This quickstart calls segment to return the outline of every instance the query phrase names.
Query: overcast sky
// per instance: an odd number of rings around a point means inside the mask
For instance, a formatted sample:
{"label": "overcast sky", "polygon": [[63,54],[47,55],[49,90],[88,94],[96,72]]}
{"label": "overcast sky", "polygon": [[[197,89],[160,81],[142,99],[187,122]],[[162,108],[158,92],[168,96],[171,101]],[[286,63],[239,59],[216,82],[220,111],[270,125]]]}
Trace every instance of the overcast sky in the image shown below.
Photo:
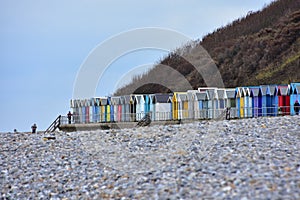
{"label": "overcast sky", "polygon": [[[1,105],[0,132],[12,132],[14,128],[20,131],[29,131],[32,124],[37,123],[39,130],[45,130],[59,114],[65,115],[69,109],[69,102],[73,94],[73,86],[80,67],[91,51],[100,44],[113,36],[133,29],[147,27],[156,27],[173,30],[181,33],[192,39],[198,39],[218,28],[227,24],[238,18],[244,16],[250,11],[256,11],[269,4],[272,0],[251,0],[247,1],[237,0],[196,0],[184,1],[180,0],[151,1],[129,0],[125,1],[107,0],[89,0],[85,1],[69,0],[60,1],[56,0],[47,1],[33,0],[0,0],[0,85]],[[157,62],[166,52],[155,50],[145,50],[123,56],[112,63],[100,82],[95,95],[104,96],[113,93],[117,83],[125,74],[141,65]]]}

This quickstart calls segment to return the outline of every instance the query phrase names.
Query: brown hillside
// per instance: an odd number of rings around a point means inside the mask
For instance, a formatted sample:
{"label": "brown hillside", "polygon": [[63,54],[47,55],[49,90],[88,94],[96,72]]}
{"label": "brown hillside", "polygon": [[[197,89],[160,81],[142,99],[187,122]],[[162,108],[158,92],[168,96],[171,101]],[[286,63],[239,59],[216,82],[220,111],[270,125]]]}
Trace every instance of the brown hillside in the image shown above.
{"label": "brown hillside", "polygon": [[208,82],[216,81],[216,86],[221,86],[217,84],[217,77],[214,72],[206,69],[213,69],[211,62],[207,60],[207,54],[201,50],[202,46],[208,52],[220,72],[225,87],[231,87],[264,84],[279,84],[300,81],[300,75],[299,71],[300,63],[300,0],[280,0],[272,3],[261,11],[250,13],[245,17],[237,20],[223,28],[218,29],[214,32],[206,36],[200,41],[192,42],[165,57],[161,62],[146,74],[135,78],[132,83],[116,91],[115,95],[119,95],[133,93],[152,93],[178,91],[183,91],[190,89],[185,82],[188,82],[193,89],[207,85],[200,73],[195,69],[206,70],[205,73],[209,78]]}

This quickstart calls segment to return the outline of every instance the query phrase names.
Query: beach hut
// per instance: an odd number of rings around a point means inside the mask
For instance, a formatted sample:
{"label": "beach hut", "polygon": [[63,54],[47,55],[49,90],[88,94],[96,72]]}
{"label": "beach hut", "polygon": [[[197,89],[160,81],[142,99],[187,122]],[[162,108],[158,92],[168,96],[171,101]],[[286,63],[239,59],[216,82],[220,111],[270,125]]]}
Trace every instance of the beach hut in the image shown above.
{"label": "beach hut", "polygon": [[230,108],[230,117],[233,118],[237,118],[237,114],[236,99],[235,100],[236,89],[232,88],[233,89],[229,88],[224,90],[226,91],[227,100],[226,107],[229,108]]}
{"label": "beach hut", "polygon": [[179,93],[177,93],[178,109],[178,119],[187,119],[188,117],[188,104],[187,93],[183,92]]}
{"label": "beach hut", "polygon": [[170,109],[170,114],[169,119],[172,120],[173,120],[173,94],[170,94],[170,95],[167,102],[169,103]]}
{"label": "beach hut", "polygon": [[277,116],[278,112],[278,102],[277,87],[276,85],[271,85],[269,86],[270,92],[270,110],[267,112],[271,115],[269,116]]}
{"label": "beach hut", "polygon": [[199,92],[198,90],[188,90],[187,92],[188,108],[188,118],[190,119],[194,119],[195,117],[195,107],[194,107],[196,103],[196,93],[200,93]]}
{"label": "beach hut", "polygon": [[250,95],[252,99],[252,115],[253,117],[257,117],[262,116],[262,97],[261,88],[259,87],[251,87],[250,90]]}
{"label": "beach hut", "polygon": [[177,120],[179,119],[178,116],[178,109],[179,111],[178,105],[178,101],[177,92],[174,92],[172,98],[172,116],[173,120]]}
{"label": "beach hut", "polygon": [[96,122],[101,122],[101,98],[95,98],[95,108]]}
{"label": "beach hut", "polygon": [[121,112],[120,97],[111,97],[111,103],[113,111],[113,114],[112,121],[120,122],[121,120]]}
{"label": "beach hut", "polygon": [[132,121],[133,117],[132,115],[134,115],[133,110],[132,111],[133,105],[132,106],[133,102],[134,104],[133,97],[132,95],[125,95],[124,97],[123,95],[124,105],[123,103],[124,109],[123,117],[124,121],[128,122]]}
{"label": "beach hut", "polygon": [[143,95],[145,103],[144,109],[144,113],[146,114],[149,113],[150,109],[150,98],[148,94],[145,94]]}
{"label": "beach hut", "polygon": [[199,92],[195,93],[194,109],[194,113],[195,119],[207,119],[208,117],[208,96],[206,91],[204,92]]}
{"label": "beach hut", "polygon": [[107,102],[107,97],[103,97],[101,98],[100,99],[100,113],[101,117],[100,118],[101,122],[107,122],[107,106],[108,100]]}
{"label": "beach hut", "polygon": [[217,105],[219,107],[216,107],[216,117],[218,117],[222,115],[223,114],[226,107],[227,101],[227,95],[225,89],[217,89],[217,102],[218,100]]}
{"label": "beach hut", "polygon": [[118,112],[120,116],[120,120],[118,121],[123,122],[125,119],[124,115],[125,109],[125,101],[124,96],[120,96],[120,105],[118,107]]}
{"label": "beach hut", "polygon": [[80,119],[81,123],[85,123],[86,121],[86,112],[85,105],[85,101],[83,98],[80,102],[80,104],[81,110],[80,108],[81,112],[81,118]]}
{"label": "beach hut", "polygon": [[291,115],[295,115],[294,105],[296,101],[300,102],[300,83],[291,83],[290,86],[290,111]]}
{"label": "beach hut", "polygon": [[237,88],[236,89],[236,97],[237,113],[237,117],[240,118],[244,118],[245,108],[245,100],[244,102],[245,93],[244,89],[240,87],[239,87]]}
{"label": "beach hut", "polygon": [[278,105],[279,113],[277,114],[285,115],[289,115],[290,113],[290,93],[290,89],[289,85],[278,85]]}
{"label": "beach hut", "polygon": [[244,95],[244,117],[252,117],[252,98],[250,94],[250,89],[248,87],[244,87],[243,89]]}
{"label": "beach hut", "polygon": [[135,96],[134,94],[134,103],[136,110],[136,120],[138,121],[142,119],[145,115],[145,110],[146,110],[145,106],[146,102],[144,96],[145,95],[140,95],[136,94]]}
{"label": "beach hut", "polygon": [[113,114],[111,108],[111,98],[109,97],[107,97],[107,101],[106,112],[106,122],[110,122],[111,120],[111,115]]}
{"label": "beach hut", "polygon": [[268,110],[269,109],[270,111],[271,105],[271,101],[270,90],[268,85],[261,85],[263,86],[259,86],[261,87],[262,97],[262,116],[267,116],[269,115]]}
{"label": "beach hut", "polygon": [[86,123],[90,123],[90,100],[89,99],[85,99],[85,103],[86,115]]}
{"label": "beach hut", "polygon": [[170,95],[168,94],[155,94],[153,95],[152,96],[152,101],[154,109],[153,110],[154,112],[151,111],[153,116],[155,117],[152,119],[158,121],[163,120],[170,120],[170,115],[171,109],[170,105],[169,100]]}
{"label": "beach hut", "polygon": [[208,99],[207,102],[207,111],[208,115],[207,118],[211,119],[216,117],[215,114],[215,110],[218,106],[218,101],[217,94],[216,92],[218,88],[214,87],[209,87],[211,88],[198,88],[198,91],[201,92],[206,92],[207,94]]}
{"label": "beach hut", "polygon": [[95,122],[94,121],[93,117],[94,119],[93,105],[93,98],[89,98],[91,99],[88,99],[89,109],[89,122],[91,123]]}
{"label": "beach hut", "polygon": [[151,115],[151,120],[154,121],[155,119],[155,115],[156,111],[155,106],[155,95],[158,95],[156,94],[151,94],[149,95],[150,105],[149,107]]}

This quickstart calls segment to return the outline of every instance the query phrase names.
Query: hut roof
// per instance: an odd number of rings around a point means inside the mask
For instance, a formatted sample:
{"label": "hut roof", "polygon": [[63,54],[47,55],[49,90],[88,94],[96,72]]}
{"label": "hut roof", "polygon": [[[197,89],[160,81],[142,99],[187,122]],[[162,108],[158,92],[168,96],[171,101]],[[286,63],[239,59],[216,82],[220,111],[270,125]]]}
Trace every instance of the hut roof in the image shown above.
{"label": "hut roof", "polygon": [[155,94],[154,97],[154,101],[157,103],[167,103],[170,96],[169,94]]}
{"label": "hut roof", "polygon": [[218,98],[221,99],[225,99],[226,98],[226,94],[224,89],[219,89],[217,90]]}
{"label": "hut roof", "polygon": [[250,89],[251,91],[252,96],[256,97],[260,95],[261,93],[261,89],[259,88],[252,88]]}
{"label": "hut roof", "polygon": [[111,97],[111,101],[112,105],[117,105],[121,104],[121,101],[120,97]]}
{"label": "hut roof", "polygon": [[278,86],[278,94],[284,96],[290,95],[289,94],[289,87],[287,86]]}
{"label": "hut roof", "polygon": [[100,101],[100,105],[104,105],[102,106],[107,105],[108,105],[108,99],[106,98],[101,98]]}
{"label": "hut roof", "polygon": [[203,101],[208,100],[208,96],[206,92],[199,92],[195,94],[195,96],[198,101],[201,100]]}
{"label": "hut roof", "polygon": [[210,89],[206,90],[209,100],[210,99],[214,99],[215,97],[215,90],[217,89]]}
{"label": "hut roof", "polygon": [[270,94],[269,87],[268,85],[259,86],[261,87],[261,89],[262,95],[266,95]]}
{"label": "hut roof", "polygon": [[235,99],[235,89],[227,89],[225,90],[226,92],[227,98],[233,99],[234,97]]}
{"label": "hut roof", "polygon": [[126,104],[130,104],[131,98],[131,96],[130,95],[127,95],[123,96],[123,103]]}
{"label": "hut roof", "polygon": [[187,101],[188,99],[187,98],[187,94],[178,94],[178,101]]}

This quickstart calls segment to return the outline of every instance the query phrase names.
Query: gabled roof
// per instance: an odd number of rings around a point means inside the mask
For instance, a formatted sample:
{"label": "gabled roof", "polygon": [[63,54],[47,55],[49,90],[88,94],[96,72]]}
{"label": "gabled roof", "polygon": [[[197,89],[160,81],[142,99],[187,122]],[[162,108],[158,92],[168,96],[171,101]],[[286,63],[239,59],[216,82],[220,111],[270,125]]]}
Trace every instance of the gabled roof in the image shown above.
{"label": "gabled roof", "polygon": [[215,89],[219,89],[216,87],[199,87],[198,90],[200,92],[204,92],[208,90]]}
{"label": "gabled roof", "polygon": [[218,98],[221,99],[227,99],[227,97],[226,93],[224,89],[218,89],[217,92]]}
{"label": "gabled roof", "polygon": [[217,96],[216,89],[207,89],[206,91],[208,96],[208,100],[209,98],[210,100],[215,98],[219,98]]}
{"label": "gabled roof", "polygon": [[232,99],[235,98],[235,89],[225,89],[227,97],[228,98]]}
{"label": "gabled roof", "polygon": [[269,86],[267,85],[261,85],[263,86],[259,86],[261,87],[261,91],[263,96],[267,95],[271,95],[270,94]]}
{"label": "gabled roof", "polygon": [[177,97],[178,102],[183,101],[187,101],[188,99],[187,98],[187,94],[180,94],[182,93],[178,94],[178,99]]}
{"label": "gabled roof", "polygon": [[193,101],[195,98],[195,94],[199,91],[197,90],[189,90],[188,89],[187,94],[188,101]]}
{"label": "gabled roof", "polygon": [[275,85],[271,85],[269,86],[270,94],[271,96],[275,96],[277,93],[277,86]]}
{"label": "gabled roof", "polygon": [[208,96],[206,92],[197,92],[199,93],[195,93],[195,97],[197,101],[201,101],[199,100],[204,101],[208,100]]}
{"label": "gabled roof", "polygon": [[145,100],[143,95],[135,95],[134,98],[134,102],[138,104],[143,103],[145,103]]}
{"label": "gabled roof", "polygon": [[114,105],[120,105],[121,103],[121,97],[111,97],[111,104]]}
{"label": "gabled roof", "polygon": [[170,95],[168,94],[156,94],[154,97],[154,102],[157,103],[168,103],[168,102]]}
{"label": "gabled roof", "polygon": [[278,85],[278,95],[282,96],[286,96],[289,95],[289,86],[284,86],[280,85],[279,87]]}
{"label": "gabled roof", "polygon": [[108,105],[108,100],[105,96],[104,98],[101,98],[100,101],[100,105],[104,106],[107,105]]}
{"label": "gabled roof", "polygon": [[256,97],[261,96],[261,88],[250,88],[250,96]]}
{"label": "gabled roof", "polygon": [[126,104],[130,104],[131,98],[131,96],[130,95],[127,95],[123,96],[123,103]]}

